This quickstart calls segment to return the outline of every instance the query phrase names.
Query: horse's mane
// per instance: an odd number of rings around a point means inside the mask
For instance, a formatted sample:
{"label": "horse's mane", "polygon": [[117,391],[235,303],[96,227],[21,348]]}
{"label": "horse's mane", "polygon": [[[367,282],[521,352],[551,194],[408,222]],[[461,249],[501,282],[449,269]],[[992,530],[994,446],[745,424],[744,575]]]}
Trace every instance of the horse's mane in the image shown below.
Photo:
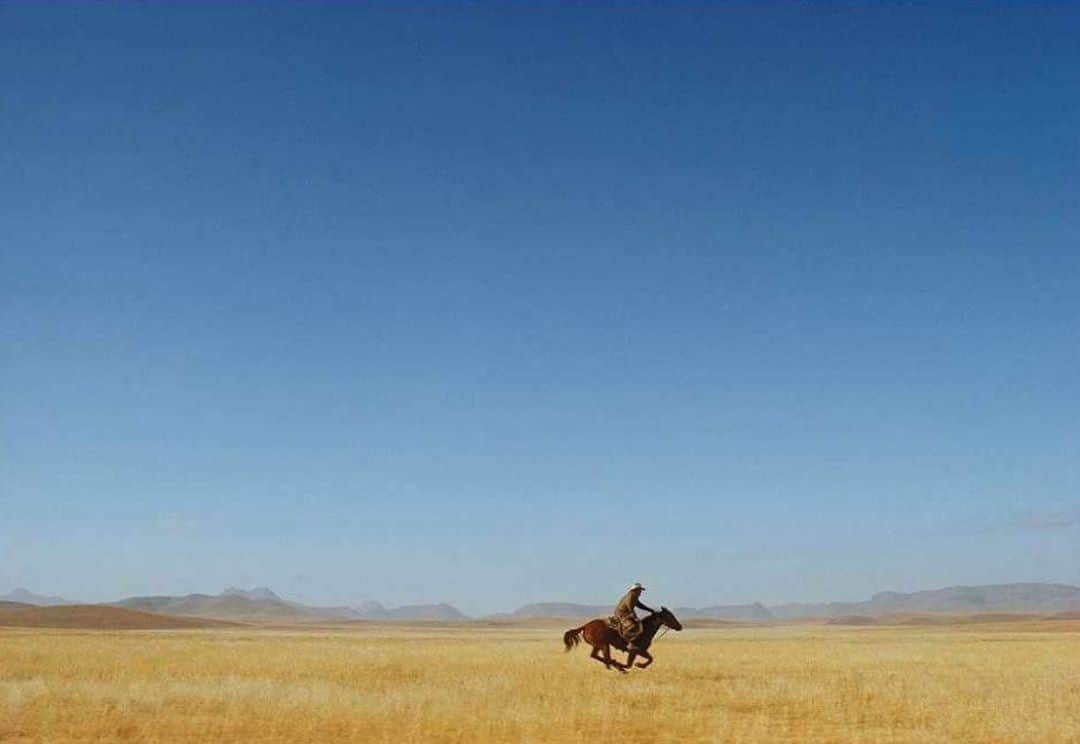
{"label": "horse's mane", "polygon": [[642,619],[641,621],[644,626],[652,620],[655,625],[655,629],[659,629],[662,624],[662,619],[665,612],[665,608],[661,608],[660,610],[654,610]]}

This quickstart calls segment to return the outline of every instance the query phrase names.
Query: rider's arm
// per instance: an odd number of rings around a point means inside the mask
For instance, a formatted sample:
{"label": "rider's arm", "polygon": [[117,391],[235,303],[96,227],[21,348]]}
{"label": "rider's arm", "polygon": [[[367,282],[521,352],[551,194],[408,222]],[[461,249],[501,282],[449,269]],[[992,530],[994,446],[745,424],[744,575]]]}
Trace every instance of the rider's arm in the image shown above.
{"label": "rider's arm", "polygon": [[655,613],[656,611],[646,605],[639,600],[638,599],[636,606],[651,613]]}

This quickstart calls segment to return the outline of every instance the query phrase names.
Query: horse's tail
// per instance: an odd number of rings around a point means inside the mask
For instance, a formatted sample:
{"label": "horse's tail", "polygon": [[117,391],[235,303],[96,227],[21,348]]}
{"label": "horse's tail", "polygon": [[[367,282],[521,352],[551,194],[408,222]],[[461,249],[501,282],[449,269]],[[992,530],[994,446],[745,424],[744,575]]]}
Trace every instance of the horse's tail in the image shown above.
{"label": "horse's tail", "polygon": [[576,628],[572,628],[564,633],[563,638],[565,649],[567,652],[573,649],[581,641],[580,636],[585,626],[583,626]]}

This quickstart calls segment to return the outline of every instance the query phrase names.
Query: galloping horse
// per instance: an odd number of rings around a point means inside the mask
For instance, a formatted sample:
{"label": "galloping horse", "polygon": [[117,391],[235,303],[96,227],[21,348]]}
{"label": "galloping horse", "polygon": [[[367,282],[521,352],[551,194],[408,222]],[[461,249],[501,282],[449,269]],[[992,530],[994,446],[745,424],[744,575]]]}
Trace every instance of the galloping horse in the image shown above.
{"label": "galloping horse", "polygon": [[[647,660],[643,663],[637,663],[638,667],[643,669],[651,665],[654,659],[647,651],[661,625],[681,632],[683,626],[669,609],[661,607],[660,611],[647,615],[642,621],[643,632],[637,639],[634,651],[629,651],[625,640],[602,619],[594,619],[582,626],[568,630],[563,637],[566,652],[572,650],[582,638],[593,647],[590,657],[602,663],[608,668],[614,668],[623,672],[633,666],[635,658],[639,655]],[[628,661],[623,664],[611,658],[610,650],[612,646],[620,650],[628,652]]]}

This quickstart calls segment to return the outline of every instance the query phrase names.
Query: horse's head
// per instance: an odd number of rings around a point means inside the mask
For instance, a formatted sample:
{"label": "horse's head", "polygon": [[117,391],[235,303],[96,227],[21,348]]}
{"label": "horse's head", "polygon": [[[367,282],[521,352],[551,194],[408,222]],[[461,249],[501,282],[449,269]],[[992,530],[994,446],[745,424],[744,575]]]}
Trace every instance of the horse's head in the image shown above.
{"label": "horse's head", "polygon": [[681,631],[683,627],[679,620],[675,616],[668,608],[662,606],[658,614],[662,624],[676,631]]}

